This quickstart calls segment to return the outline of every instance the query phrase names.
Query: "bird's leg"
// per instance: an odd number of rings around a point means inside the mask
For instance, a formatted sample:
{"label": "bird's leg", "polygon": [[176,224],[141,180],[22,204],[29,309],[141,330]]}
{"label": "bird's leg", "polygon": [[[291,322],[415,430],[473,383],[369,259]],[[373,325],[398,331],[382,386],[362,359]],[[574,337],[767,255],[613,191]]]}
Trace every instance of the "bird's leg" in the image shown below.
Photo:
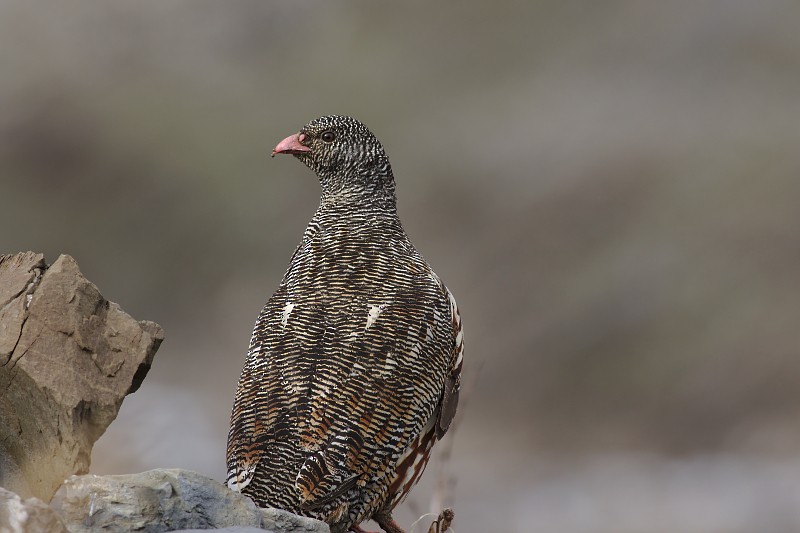
{"label": "bird's leg", "polygon": [[405,533],[403,529],[398,525],[390,515],[383,515],[381,516],[374,516],[373,518],[383,530],[387,533]]}
{"label": "bird's leg", "polygon": [[354,525],[350,527],[350,532],[355,533],[372,533],[363,529],[358,525]]}
{"label": "bird's leg", "polygon": [[[405,533],[403,529],[390,517],[372,517],[384,531],[386,533]],[[354,525],[349,528],[352,533],[373,533],[367,531],[363,529],[358,525]]]}

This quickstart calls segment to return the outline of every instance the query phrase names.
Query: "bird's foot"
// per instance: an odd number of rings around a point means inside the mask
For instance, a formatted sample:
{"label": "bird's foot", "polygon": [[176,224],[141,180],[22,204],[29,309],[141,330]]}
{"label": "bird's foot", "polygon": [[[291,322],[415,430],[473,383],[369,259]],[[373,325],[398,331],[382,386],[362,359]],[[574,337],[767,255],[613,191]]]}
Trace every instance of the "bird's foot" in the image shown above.
{"label": "bird's foot", "polygon": [[[427,533],[444,533],[449,530],[454,518],[454,511],[450,508],[445,508],[433,522],[429,528]],[[384,531],[386,533],[406,533],[391,516],[373,516],[373,518]],[[355,525],[350,528],[351,533],[372,533],[362,529],[359,525]],[[413,532],[414,526],[411,527]]]}

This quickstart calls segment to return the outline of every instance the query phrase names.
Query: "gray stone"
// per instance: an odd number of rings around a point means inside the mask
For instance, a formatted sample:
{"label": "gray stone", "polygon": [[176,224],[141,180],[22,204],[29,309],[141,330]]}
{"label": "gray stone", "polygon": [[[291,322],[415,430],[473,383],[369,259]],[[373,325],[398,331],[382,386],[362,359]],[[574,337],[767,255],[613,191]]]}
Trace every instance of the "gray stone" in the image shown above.
{"label": "gray stone", "polygon": [[236,527],[261,528],[280,533],[329,533],[329,527],[324,523],[280,510],[258,508],[248,497],[230,490],[219,482],[192,471],[176,469],[158,469],[136,474],[108,476],[87,475],[69,477],[50,502],[71,533],[84,533],[101,529],[114,532],[131,531],[159,532],[187,529],[206,529]]}
{"label": "gray stone", "polygon": [[48,501],[67,476],[88,472],[92,446],[116,417],[124,397],[138,388],[147,373],[163,336],[163,330],[154,322],[136,321],[114,304],[104,299],[96,287],[84,277],[71,257],[62,255],[48,268],[42,255],[30,252],[0,256],[0,485],[26,498],[33,496]]}
{"label": "gray stone", "polygon": [[52,508],[37,498],[30,498],[24,501],[15,493],[0,488],[0,531],[7,533],[66,533],[67,529]]}
{"label": "gray stone", "polygon": [[284,532],[300,533],[305,532],[329,533],[330,529],[326,523],[313,519],[296,515],[285,510],[274,508],[258,508],[261,515],[261,527],[277,533]]}
{"label": "gray stone", "polygon": [[[232,527],[219,528],[212,530],[216,533],[280,533],[274,530],[270,530],[248,526],[236,526]],[[188,529],[184,530],[177,530],[176,533],[206,533],[210,530],[198,529]]]}
{"label": "gray stone", "polygon": [[[236,526],[234,527],[218,528],[213,530],[214,532],[219,533],[273,533],[272,531],[254,527],[244,526]],[[210,530],[196,529],[189,530],[177,530],[176,533],[206,533]]]}

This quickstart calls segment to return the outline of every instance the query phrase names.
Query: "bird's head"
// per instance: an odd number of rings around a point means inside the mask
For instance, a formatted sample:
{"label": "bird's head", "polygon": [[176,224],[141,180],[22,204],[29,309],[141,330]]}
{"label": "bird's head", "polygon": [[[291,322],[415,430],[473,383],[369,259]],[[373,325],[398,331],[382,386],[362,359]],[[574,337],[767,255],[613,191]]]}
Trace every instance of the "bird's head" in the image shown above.
{"label": "bird's head", "polygon": [[319,177],[324,196],[389,196],[394,199],[394,181],[389,161],[381,144],[373,134],[360,122],[348,116],[330,115],[312,120],[297,133],[291,135],[279,143],[272,152],[273,156],[277,154],[291,154],[308,166]]}

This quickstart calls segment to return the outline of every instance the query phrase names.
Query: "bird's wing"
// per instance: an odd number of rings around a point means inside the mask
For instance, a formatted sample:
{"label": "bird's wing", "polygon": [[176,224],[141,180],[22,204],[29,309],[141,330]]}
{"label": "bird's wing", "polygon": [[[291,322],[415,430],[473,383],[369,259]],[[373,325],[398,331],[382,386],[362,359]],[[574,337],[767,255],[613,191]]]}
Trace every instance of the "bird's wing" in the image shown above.
{"label": "bird's wing", "polygon": [[260,315],[251,345],[251,351],[237,394],[229,444],[229,483],[249,480],[266,452],[273,455],[270,461],[276,460],[275,449],[285,445],[299,451],[296,487],[303,507],[312,508],[325,504],[351,488],[367,486],[392,473],[392,469],[411,442],[434,416],[437,422],[437,434],[443,434],[452,419],[458,398],[461,344],[460,321],[454,301],[435,276],[426,276],[384,300],[331,301],[327,304],[295,298],[279,289]]}
{"label": "bird's wing", "polygon": [[436,424],[436,432],[437,438],[442,438],[449,428],[457,409],[461,385],[461,376],[464,348],[462,323],[459,309],[453,294],[442,284],[450,303],[451,328],[453,340],[452,354],[450,360],[450,369],[445,378],[444,389]]}
{"label": "bird's wing", "polygon": [[315,451],[304,462],[298,475],[297,483],[306,507],[316,507],[332,499],[351,483],[364,487],[392,474],[394,466],[411,442],[422,433],[424,427],[440,410],[451,370],[452,354],[455,341],[449,300],[436,280],[427,277],[426,283],[413,284],[397,292],[387,301],[369,301],[351,306],[330,329],[334,342],[327,345],[328,355],[342,365],[338,369],[321,363],[315,367],[317,387],[310,387],[309,424],[301,433],[303,439],[311,443]]}

